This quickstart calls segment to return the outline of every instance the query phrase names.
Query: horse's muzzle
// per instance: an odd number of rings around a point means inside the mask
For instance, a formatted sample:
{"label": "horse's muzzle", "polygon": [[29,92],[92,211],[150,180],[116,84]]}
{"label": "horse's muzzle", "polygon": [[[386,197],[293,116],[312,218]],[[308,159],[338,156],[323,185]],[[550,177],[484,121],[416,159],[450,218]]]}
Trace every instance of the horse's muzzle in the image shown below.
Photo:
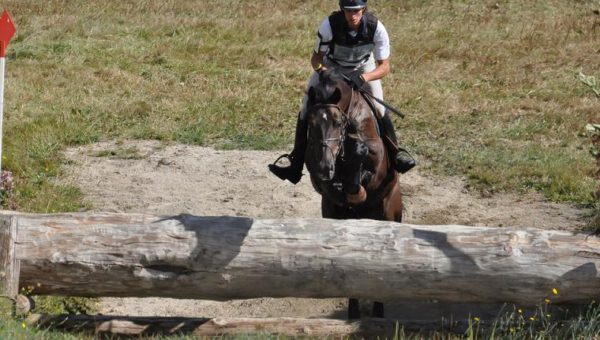
{"label": "horse's muzzle", "polygon": [[331,167],[326,168],[319,171],[315,174],[318,180],[325,182],[328,182],[333,180],[335,176],[335,167],[331,166]]}
{"label": "horse's muzzle", "polygon": [[352,194],[346,193],[346,198],[347,202],[351,205],[357,205],[361,204],[365,202],[367,198],[367,193],[365,189],[361,184],[359,187],[358,193]]}

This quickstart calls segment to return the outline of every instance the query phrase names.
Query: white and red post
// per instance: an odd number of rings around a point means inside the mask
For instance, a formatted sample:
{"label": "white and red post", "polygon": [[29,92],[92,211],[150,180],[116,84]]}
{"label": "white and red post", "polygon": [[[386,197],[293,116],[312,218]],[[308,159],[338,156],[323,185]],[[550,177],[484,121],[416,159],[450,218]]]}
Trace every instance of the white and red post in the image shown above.
{"label": "white and red post", "polygon": [[3,137],[3,114],[4,100],[5,66],[5,60],[6,50],[9,43],[16,30],[11,18],[8,12],[5,9],[0,18],[0,174],[2,167],[2,155],[3,145],[2,141]]}

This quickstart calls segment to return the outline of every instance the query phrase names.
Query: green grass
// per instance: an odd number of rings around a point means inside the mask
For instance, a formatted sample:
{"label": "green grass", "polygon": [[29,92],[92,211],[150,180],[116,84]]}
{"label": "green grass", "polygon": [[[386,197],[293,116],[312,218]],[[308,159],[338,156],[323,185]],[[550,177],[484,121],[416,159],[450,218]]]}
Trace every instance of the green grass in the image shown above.
{"label": "green grass", "polygon": [[[64,162],[61,153],[67,147],[108,140],[151,139],[230,149],[283,149],[292,142],[295,118],[310,71],[309,59],[318,22],[336,7],[336,2],[276,0],[252,1],[159,1],[141,0],[109,1],[9,0],[4,3],[16,23],[17,32],[8,49],[6,72],[3,167],[15,174],[14,189],[2,199],[3,207],[35,212],[77,211],[86,208],[78,188],[58,184]],[[551,201],[570,202],[600,208],[592,194],[599,185],[585,125],[600,122],[598,89],[600,24],[599,3],[591,0],[571,1],[550,0],[506,1],[379,0],[370,7],[384,21],[392,40],[392,74],[383,80],[387,100],[408,114],[404,120],[393,118],[402,142],[417,156],[421,170],[439,174],[466,176],[471,187],[486,192],[539,190]],[[115,149],[101,157],[138,158],[137,150]]]}
{"label": "green grass", "polygon": [[[578,313],[572,313],[560,307],[555,308],[548,304],[540,305],[534,310],[524,310],[514,307],[508,308],[493,320],[481,320],[476,316],[472,316],[467,320],[460,320],[467,323],[467,328],[463,333],[446,331],[416,332],[405,330],[401,325],[397,325],[393,335],[390,339],[398,340],[411,339],[443,339],[462,340],[485,339],[504,339],[508,340],[517,339],[596,339],[600,330],[600,308],[597,303],[593,303]],[[108,334],[103,336],[89,333],[69,334],[51,330],[38,329],[30,325],[24,320],[17,319],[0,322],[0,339],[90,339],[105,338],[109,339],[115,337]],[[280,335],[276,337],[265,333],[231,336],[222,336],[216,338],[253,339],[282,339],[295,338]],[[148,335],[142,338],[157,339],[206,339],[206,338],[183,332],[175,335]],[[317,339],[319,338],[306,336],[302,339]],[[557,314],[563,314],[558,318]]]}
{"label": "green grass", "polygon": [[87,338],[91,339],[93,337],[74,334],[70,334],[58,331],[44,330],[37,329],[36,327],[30,327],[23,320],[0,319],[0,338],[4,339],[19,340],[28,340],[32,339],[41,340],[73,340]]}
{"label": "green grass", "polygon": [[[115,139],[154,139],[230,149],[282,149],[291,144],[296,114],[310,69],[308,61],[317,24],[335,5],[319,1],[296,2],[271,0],[251,4],[234,1],[191,3],[180,1],[158,2],[140,0],[123,2],[47,1],[42,7],[37,0],[7,2],[19,30],[8,50],[5,137],[6,168],[14,172],[19,184],[18,207],[28,211],[77,210],[82,208],[78,191],[53,185],[52,178],[60,176],[61,154],[65,147]],[[481,3],[474,1],[447,2],[443,1],[380,1],[371,7],[386,25],[393,41],[392,74],[384,80],[386,99],[408,113],[406,120],[394,119],[402,140],[415,153],[423,169],[438,173],[465,175],[473,188],[488,192],[536,189],[552,200],[591,204],[594,164],[586,151],[589,141],[582,132],[586,123],[598,122],[594,75],[600,75],[597,59],[598,21],[595,1],[546,1]]]}

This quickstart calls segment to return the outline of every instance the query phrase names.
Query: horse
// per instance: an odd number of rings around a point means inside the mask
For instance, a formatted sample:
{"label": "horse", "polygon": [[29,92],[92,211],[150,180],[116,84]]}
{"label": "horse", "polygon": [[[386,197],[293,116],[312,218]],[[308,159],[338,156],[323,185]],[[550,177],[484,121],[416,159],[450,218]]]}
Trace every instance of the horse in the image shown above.
{"label": "horse", "polygon": [[[401,222],[403,209],[402,198],[397,172],[393,169],[384,140],[380,137],[378,120],[374,105],[354,87],[353,87],[340,69],[328,69],[320,74],[318,84],[309,88],[306,110],[306,116],[308,128],[305,162],[313,187],[321,196],[321,212],[323,218],[344,219],[371,219]],[[360,317],[358,299],[349,298],[348,318],[354,319]],[[375,302],[373,306],[373,316],[383,317],[383,303]]]}

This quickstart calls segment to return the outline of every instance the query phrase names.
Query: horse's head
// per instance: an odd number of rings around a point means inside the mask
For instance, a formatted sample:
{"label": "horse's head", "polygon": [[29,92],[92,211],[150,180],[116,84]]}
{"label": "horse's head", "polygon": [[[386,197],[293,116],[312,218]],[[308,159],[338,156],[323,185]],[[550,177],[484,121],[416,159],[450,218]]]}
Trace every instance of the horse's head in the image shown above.
{"label": "horse's head", "polygon": [[334,178],[336,169],[335,167],[337,158],[343,151],[343,145],[348,118],[345,112],[348,108],[352,89],[342,77],[341,73],[335,70],[324,71],[320,76],[319,83],[309,89],[308,94],[307,112],[308,138],[306,161],[307,168],[311,174],[321,181],[330,181]]}

